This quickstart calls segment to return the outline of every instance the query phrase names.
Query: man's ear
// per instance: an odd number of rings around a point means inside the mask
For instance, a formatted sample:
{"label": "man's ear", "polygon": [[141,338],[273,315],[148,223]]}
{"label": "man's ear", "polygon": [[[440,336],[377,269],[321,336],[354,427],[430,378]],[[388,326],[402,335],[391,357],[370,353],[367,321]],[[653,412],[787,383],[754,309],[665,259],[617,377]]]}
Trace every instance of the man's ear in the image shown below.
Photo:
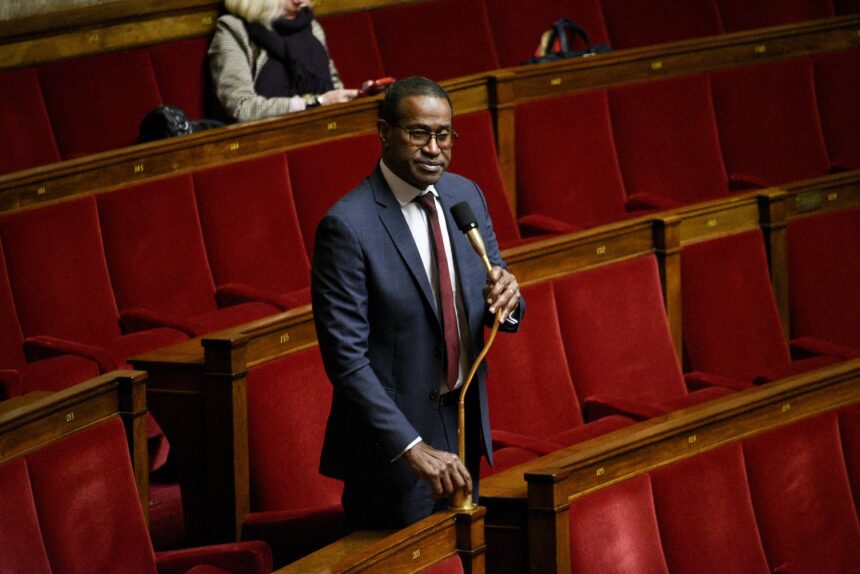
{"label": "man's ear", "polygon": [[380,119],[377,122],[377,129],[380,140],[383,146],[384,147],[388,145],[391,129],[391,125],[384,120]]}

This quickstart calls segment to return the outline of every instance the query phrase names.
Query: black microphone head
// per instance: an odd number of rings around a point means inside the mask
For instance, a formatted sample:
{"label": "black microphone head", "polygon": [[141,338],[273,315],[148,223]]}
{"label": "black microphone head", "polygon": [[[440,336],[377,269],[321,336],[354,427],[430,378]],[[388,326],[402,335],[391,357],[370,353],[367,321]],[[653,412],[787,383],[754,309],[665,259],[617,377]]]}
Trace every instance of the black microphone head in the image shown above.
{"label": "black microphone head", "polygon": [[457,225],[461,232],[466,233],[469,231],[478,227],[477,221],[473,211],[470,206],[465,200],[451,207],[451,213]]}

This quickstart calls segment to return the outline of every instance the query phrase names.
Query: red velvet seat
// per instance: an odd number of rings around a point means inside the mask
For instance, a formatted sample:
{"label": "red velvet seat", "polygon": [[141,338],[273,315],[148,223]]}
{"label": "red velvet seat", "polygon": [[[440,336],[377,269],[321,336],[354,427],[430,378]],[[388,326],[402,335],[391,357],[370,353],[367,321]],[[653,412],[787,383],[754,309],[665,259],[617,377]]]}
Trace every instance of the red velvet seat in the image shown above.
{"label": "red velvet seat", "polygon": [[189,119],[199,119],[207,116],[206,109],[207,96],[210,79],[206,65],[206,55],[209,43],[209,37],[200,37],[191,39],[161,43],[147,48],[163,104],[176,106],[183,110]]}
{"label": "red velvet seat", "polygon": [[615,572],[621,574],[668,574],[669,570],[661,547],[660,534],[649,475],[641,475],[572,500],[569,508],[570,526],[570,556],[571,572]]}
{"label": "red velvet seat", "polygon": [[0,157],[0,175],[59,161],[60,155],[56,144],[37,75],[33,69],[0,71],[0,131],[6,143]]}
{"label": "red velvet seat", "polygon": [[[319,222],[328,210],[338,199],[356,186],[375,169],[379,160],[381,148],[377,132],[373,132],[325,142],[289,151],[287,155],[289,174],[299,222],[308,257],[312,259],[316,228]],[[325,169],[327,158],[339,158],[338,169]]]}
{"label": "red velvet seat", "polygon": [[[522,2],[514,0],[487,0],[487,9],[499,62],[502,67],[518,66],[525,60],[533,57],[543,33],[552,27],[553,23],[560,18],[566,17],[575,21],[586,31],[592,43],[608,43],[608,36],[599,0],[534,0],[525,7]],[[574,49],[580,49],[584,46],[576,44]]]}
{"label": "red velvet seat", "polygon": [[855,96],[860,90],[860,49],[838,52],[833,52],[817,55],[813,59],[816,93],[821,124],[831,164],[834,169],[860,169],[860,144],[856,135],[856,126],[860,125],[860,106]]}
{"label": "red velvet seat", "polygon": [[[531,452],[533,458],[631,424],[632,420],[619,416],[611,416],[589,424],[585,424],[567,367],[552,282],[544,282],[523,288],[523,295],[528,303],[528,320],[524,322],[516,335],[499,334],[488,355],[489,375],[486,386],[490,408],[494,449],[516,448]],[[497,472],[507,467],[506,457],[512,454],[503,454],[492,470]],[[483,467],[482,476],[490,475],[490,467]],[[522,462],[523,457],[515,457],[515,463]]]}
{"label": "red velvet seat", "polygon": [[546,231],[568,232],[616,221],[627,217],[624,188],[611,125],[606,91],[596,90],[588,92],[529,101],[516,105],[516,152],[518,212],[522,233]]}
{"label": "red velvet seat", "polygon": [[27,467],[23,457],[0,464],[0,515],[3,519],[0,523],[0,564],[10,572],[19,572],[31,574],[50,574],[51,570],[41,533]]}
{"label": "red velvet seat", "polygon": [[860,0],[834,0],[834,6],[837,15],[847,15],[860,13]]}
{"label": "red velvet seat", "polygon": [[449,171],[471,179],[477,183],[484,194],[496,237],[502,249],[522,243],[522,239],[510,205],[506,190],[501,177],[492,122],[489,110],[454,116],[453,126],[460,136],[453,150]]}
{"label": "red velvet seat", "polygon": [[860,516],[860,404],[856,404],[841,408],[839,414],[839,430],[842,441],[842,449],[853,495],[856,510]]}
{"label": "red velvet seat", "polygon": [[690,393],[686,388],[672,340],[664,307],[657,264],[654,256],[645,256],[572,274],[554,281],[562,338],[574,388],[584,407],[586,420],[593,420],[609,414],[623,414],[641,419],[663,414],[727,394],[729,390],[719,387],[708,387]]}
{"label": "red velvet seat", "polygon": [[608,91],[611,116],[619,163],[629,201],[641,206],[666,209],[686,204],[727,197],[729,192],[712,103],[708,75],[699,75],[653,81],[614,88]]}
{"label": "red velvet seat", "polygon": [[26,359],[24,336],[19,323],[6,268],[5,258],[0,247],[0,370],[0,382],[6,390],[0,392],[0,400],[36,390],[60,390],[96,376],[100,373],[99,363],[87,358],[70,354],[47,358],[28,363]]}
{"label": "red velvet seat", "polygon": [[847,572],[860,567],[860,524],[852,497],[841,448],[837,412],[832,411],[744,440],[745,460],[756,518],[769,564],[773,570],[783,565],[785,571]]}
{"label": "red velvet seat", "polygon": [[860,207],[846,209],[792,220],[788,227],[788,269],[791,331],[792,337],[809,336],[852,348],[860,354],[860,307],[857,303],[857,295],[860,288]]}
{"label": "red velvet seat", "polygon": [[334,15],[322,16],[319,20],[324,29],[329,53],[337,68],[345,87],[358,89],[363,81],[384,77],[386,73],[373,28],[370,12],[363,11]]}
{"label": "red velvet seat", "polygon": [[380,9],[372,13],[373,26],[386,73],[397,78],[415,75],[422,75],[437,81],[480,73],[498,68],[499,64],[489,26],[486,7],[482,0],[430,0],[426,2],[411,3]]}
{"label": "red velvet seat", "polygon": [[342,482],[319,475],[319,459],[333,390],[325,373],[318,347],[313,348],[252,367],[248,372],[248,440],[250,475],[251,513],[243,526],[243,539],[265,540],[272,545],[276,566],[293,561],[336,540],[347,533],[341,505]]}
{"label": "red velvet seat", "polygon": [[714,72],[711,79],[714,103],[724,160],[731,184],[735,188],[772,186],[827,175],[830,165],[818,116],[811,61],[806,59],[780,61]]}
{"label": "red velvet seat", "polygon": [[739,441],[655,470],[650,473],[652,489],[663,549],[669,569],[672,573],[685,574],[759,573],[766,574],[770,572],[758,531],[744,464],[743,451]]}
{"label": "red velvet seat", "polygon": [[309,289],[310,281],[309,264],[295,210],[285,156],[281,153],[198,171],[193,176],[197,205],[210,268],[216,285],[219,302],[224,306],[230,302],[262,300],[283,310],[310,303]]}
{"label": "red velvet seat", "polygon": [[135,49],[46,64],[37,68],[48,112],[61,156],[66,159],[131,145],[137,142],[140,122],[146,114],[163,102],[147,49]]}
{"label": "red velvet seat", "polygon": [[692,370],[721,376],[745,382],[764,382],[785,377],[838,361],[836,357],[820,356],[793,362],[782,328],[770,281],[762,234],[759,229],[683,246],[681,255],[682,317],[686,357]]}
{"label": "red velvet seat", "polygon": [[264,544],[252,542],[155,554],[147,532],[126,444],[124,427],[118,418],[113,418],[55,442],[26,455],[36,512],[52,573],[125,572],[158,572],[162,574],[188,571],[190,562],[216,564],[233,572],[266,573],[271,572],[271,553]]}
{"label": "red velvet seat", "polygon": [[832,0],[770,0],[763,2],[751,2],[744,0],[715,0],[726,32],[730,32],[790,24],[836,16]]}
{"label": "red velvet seat", "polygon": [[672,0],[652,0],[648,2],[638,2],[634,0],[601,0],[610,40],[615,49],[624,49],[722,34],[723,30],[715,0],[701,0],[694,2],[679,2]]}
{"label": "red velvet seat", "polygon": [[243,303],[219,309],[216,304],[215,287],[206,257],[191,177],[186,175],[155,181],[101,194],[97,198],[105,253],[117,303],[122,312],[123,326],[131,331],[158,326],[172,326],[194,336],[240,324],[277,313],[276,307],[263,303]]}
{"label": "red velvet seat", "polygon": [[[0,228],[13,297],[24,337],[47,336],[87,345],[79,352],[100,362],[103,371],[126,365],[127,357],[177,342],[187,338],[181,332],[171,329],[155,329],[124,336],[120,329],[119,314],[112,290],[103,248],[95,199],[89,196],[74,200],[6,214],[0,217]],[[61,344],[58,350],[66,350]]]}

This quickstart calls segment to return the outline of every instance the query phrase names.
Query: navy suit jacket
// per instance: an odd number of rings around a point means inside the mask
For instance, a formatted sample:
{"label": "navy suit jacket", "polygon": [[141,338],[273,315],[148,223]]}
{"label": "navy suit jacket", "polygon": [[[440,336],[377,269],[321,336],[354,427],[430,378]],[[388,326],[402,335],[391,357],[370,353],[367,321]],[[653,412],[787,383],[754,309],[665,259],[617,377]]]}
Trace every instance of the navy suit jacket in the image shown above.
{"label": "navy suit jacket", "polygon": [[[312,277],[313,308],[319,344],[327,373],[335,389],[321,457],[320,472],[334,478],[402,492],[411,488],[417,479],[403,457],[391,462],[417,435],[430,442],[434,426],[433,415],[445,366],[443,330],[420,256],[399,204],[378,168],[330,209],[317,228]],[[446,220],[470,333],[472,361],[483,347],[484,324],[493,322],[481,293],[487,279],[484,265],[449,213],[452,205],[467,200],[477,217],[491,263],[504,266],[483,196],[474,181],[446,172],[435,186]],[[480,433],[488,458],[492,452],[486,390],[484,384],[486,368],[482,365],[467,395],[467,421],[472,433]],[[479,436],[466,434],[469,444]],[[525,309],[521,301],[517,315]],[[504,325],[505,331],[517,328]]]}

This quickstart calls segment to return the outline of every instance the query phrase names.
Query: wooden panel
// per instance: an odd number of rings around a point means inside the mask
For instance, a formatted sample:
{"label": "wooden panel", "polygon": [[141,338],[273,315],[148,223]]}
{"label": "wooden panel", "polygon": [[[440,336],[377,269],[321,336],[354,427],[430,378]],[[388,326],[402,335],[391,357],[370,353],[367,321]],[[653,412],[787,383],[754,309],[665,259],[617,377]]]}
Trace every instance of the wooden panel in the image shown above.
{"label": "wooden panel", "polygon": [[860,205],[860,170],[855,170],[788,185],[783,188],[793,195],[793,201],[788,202],[787,209],[787,218],[791,219],[811,215],[825,211],[837,210]]}
{"label": "wooden panel", "polygon": [[478,507],[473,510],[460,513],[451,511],[439,512],[399,531],[359,531],[277,571],[277,574],[316,572],[332,574],[346,572],[384,573],[393,572],[408,573],[417,572],[457,553],[463,557],[465,571],[480,574],[485,572],[480,557],[483,552],[483,522],[485,509]]}

